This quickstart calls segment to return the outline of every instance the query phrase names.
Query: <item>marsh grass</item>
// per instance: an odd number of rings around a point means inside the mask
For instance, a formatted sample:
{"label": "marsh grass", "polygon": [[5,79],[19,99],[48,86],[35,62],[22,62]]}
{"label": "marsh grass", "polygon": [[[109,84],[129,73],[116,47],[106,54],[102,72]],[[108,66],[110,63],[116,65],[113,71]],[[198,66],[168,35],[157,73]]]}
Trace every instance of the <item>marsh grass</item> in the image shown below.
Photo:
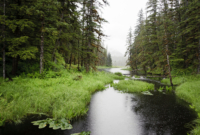
{"label": "marsh grass", "polygon": [[187,78],[187,82],[186,82],[182,84],[176,88],[176,92],[177,96],[188,102],[192,104],[191,106],[190,104],[190,108],[194,109],[198,114],[198,120],[197,118],[194,122],[196,125],[192,131],[191,132],[192,135],[199,135],[200,133],[200,97],[199,99],[200,93],[200,81],[199,76],[190,76],[188,77]]}
{"label": "marsh grass", "polygon": [[[20,122],[22,118],[23,118],[30,114],[44,114],[49,117],[58,118],[56,119],[62,118],[66,118],[70,120],[77,117],[81,116],[87,113],[88,109],[87,105],[90,102],[91,96],[94,92],[98,90],[102,90],[105,88],[105,84],[112,82],[114,78],[119,76],[108,73],[103,72],[87,73],[89,74],[84,73],[69,71],[61,71],[60,76],[53,78],[49,78],[43,79],[35,78],[19,77],[13,78],[13,82],[2,82],[0,86],[0,115],[2,120],[5,118],[7,122],[10,121]],[[78,81],[72,80],[76,76],[82,76],[82,79]]]}
{"label": "marsh grass", "polygon": [[115,72],[114,74],[119,76],[123,76],[121,72]]}
{"label": "marsh grass", "polygon": [[141,77],[137,75],[133,76],[136,78],[140,78]]}
{"label": "marsh grass", "polygon": [[113,87],[118,90],[132,93],[133,92],[140,92],[149,90],[153,90],[154,89],[154,85],[149,83],[135,80],[122,80],[118,83],[112,84]]}
{"label": "marsh grass", "polygon": [[[200,75],[183,75],[185,74],[176,77],[173,77],[172,80],[174,85],[179,85],[176,89],[176,95],[187,102],[193,104],[189,107],[195,110],[198,114],[198,118],[195,120],[194,120],[193,124],[190,124],[188,125],[193,126],[193,130],[190,133],[190,134],[195,135],[200,135],[200,97],[199,99],[200,93]],[[168,77],[167,79],[163,79],[161,82],[166,84],[170,84],[170,81]],[[194,125],[195,123],[195,127]]]}
{"label": "marsh grass", "polygon": [[[173,84],[176,85],[180,85],[181,84],[189,81],[190,82],[191,81],[200,80],[200,75],[184,75],[180,76],[174,77],[172,79]],[[170,79],[168,78],[164,79],[160,82],[170,85]]]}

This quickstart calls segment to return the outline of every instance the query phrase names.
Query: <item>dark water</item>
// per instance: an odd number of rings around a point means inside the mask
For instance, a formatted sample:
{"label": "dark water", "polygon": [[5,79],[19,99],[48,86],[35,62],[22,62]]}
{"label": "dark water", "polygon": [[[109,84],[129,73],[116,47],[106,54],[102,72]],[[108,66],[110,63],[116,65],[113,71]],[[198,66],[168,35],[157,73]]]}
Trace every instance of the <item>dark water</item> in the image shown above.
{"label": "dark water", "polygon": [[[169,94],[164,94],[157,92],[151,92],[155,95],[151,96],[139,94],[134,94],[122,93],[116,90],[112,86],[103,91],[96,92],[92,97],[87,116],[78,120],[73,123],[73,129],[64,131],[58,130],[53,130],[48,128],[42,129],[38,129],[37,126],[34,126],[29,122],[39,119],[34,117],[27,120],[25,120],[23,124],[16,125],[8,124],[4,127],[0,128],[0,135],[68,135],[79,132],[84,131],[91,131],[91,135],[185,135],[191,130],[184,126],[196,118],[196,113],[188,107],[188,104],[182,100],[176,97],[173,93]],[[110,69],[112,73],[112,71],[120,71],[120,69]],[[121,72],[130,72],[125,70],[124,70]]]}

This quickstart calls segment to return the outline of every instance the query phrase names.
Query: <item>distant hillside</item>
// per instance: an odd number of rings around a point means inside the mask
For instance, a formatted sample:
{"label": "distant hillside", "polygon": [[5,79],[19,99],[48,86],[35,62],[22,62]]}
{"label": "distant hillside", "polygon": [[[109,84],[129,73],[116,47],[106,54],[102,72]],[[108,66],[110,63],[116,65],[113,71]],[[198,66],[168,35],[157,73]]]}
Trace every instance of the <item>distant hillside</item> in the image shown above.
{"label": "distant hillside", "polygon": [[111,53],[112,61],[112,65],[115,66],[126,66],[127,57],[125,57],[123,56],[125,55],[120,52],[113,49],[111,50],[107,50]]}

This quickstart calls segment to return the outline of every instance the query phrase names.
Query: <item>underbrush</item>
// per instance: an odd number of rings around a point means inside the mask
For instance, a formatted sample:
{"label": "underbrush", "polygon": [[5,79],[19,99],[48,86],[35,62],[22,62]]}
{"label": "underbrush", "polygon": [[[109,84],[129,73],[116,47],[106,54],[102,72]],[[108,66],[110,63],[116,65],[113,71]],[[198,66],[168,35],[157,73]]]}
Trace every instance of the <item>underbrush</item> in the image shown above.
{"label": "underbrush", "polygon": [[[9,121],[21,122],[21,119],[25,117],[30,114],[41,114],[46,115],[49,117],[58,118],[66,118],[70,120],[85,114],[88,110],[87,106],[90,101],[92,93],[98,90],[102,90],[105,88],[104,85],[112,82],[115,77],[117,78],[118,76],[108,73],[104,72],[84,73],[72,71],[62,71],[58,73],[51,72],[53,73],[46,74],[45,79],[36,78],[31,75],[27,76],[29,77],[23,76],[13,78],[13,82],[2,82],[0,86],[0,121],[4,120]],[[80,80],[73,80],[77,76],[81,76]]]}
{"label": "underbrush", "polygon": [[120,90],[126,92],[140,92],[149,90],[153,90],[154,89],[154,85],[149,83],[135,80],[123,80],[118,83],[114,84],[113,83],[113,87],[118,90]]}

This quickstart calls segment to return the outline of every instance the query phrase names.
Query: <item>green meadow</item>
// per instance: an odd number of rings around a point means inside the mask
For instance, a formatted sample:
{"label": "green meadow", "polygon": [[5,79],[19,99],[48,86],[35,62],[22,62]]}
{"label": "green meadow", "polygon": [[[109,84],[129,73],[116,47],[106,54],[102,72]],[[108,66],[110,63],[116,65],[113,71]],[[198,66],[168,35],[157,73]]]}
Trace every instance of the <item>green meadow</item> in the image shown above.
{"label": "green meadow", "polygon": [[102,72],[97,72],[83,73],[75,71],[62,71],[58,73],[50,71],[41,79],[39,78],[34,78],[38,75],[30,74],[26,76],[21,76],[13,78],[13,81],[8,82],[1,80],[0,89],[0,121],[11,122],[13,121],[17,123],[19,122],[28,115],[37,114],[41,114],[51,118],[65,118],[69,120],[86,114],[88,110],[88,105],[90,101],[92,94],[96,91],[105,89],[105,84],[111,83],[115,79],[119,79],[119,76],[110,73]]}

